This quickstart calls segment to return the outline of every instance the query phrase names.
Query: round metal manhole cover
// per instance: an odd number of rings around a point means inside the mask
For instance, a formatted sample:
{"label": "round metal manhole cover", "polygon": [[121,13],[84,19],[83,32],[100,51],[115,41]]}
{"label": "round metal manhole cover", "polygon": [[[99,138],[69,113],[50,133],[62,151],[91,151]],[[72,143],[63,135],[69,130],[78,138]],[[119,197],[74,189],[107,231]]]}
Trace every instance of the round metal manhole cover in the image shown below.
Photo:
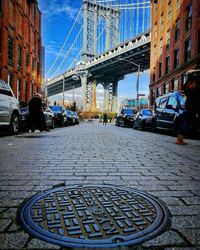
{"label": "round metal manhole cover", "polygon": [[169,222],[169,212],[163,203],[159,201],[152,196],[131,188],[125,188],[113,186],[97,186],[91,185],[89,186],[64,186],[43,192],[33,197],[21,207],[18,215],[20,223],[25,230],[32,235],[48,242],[67,247],[113,247],[137,244],[154,237],[161,233],[165,229]]}

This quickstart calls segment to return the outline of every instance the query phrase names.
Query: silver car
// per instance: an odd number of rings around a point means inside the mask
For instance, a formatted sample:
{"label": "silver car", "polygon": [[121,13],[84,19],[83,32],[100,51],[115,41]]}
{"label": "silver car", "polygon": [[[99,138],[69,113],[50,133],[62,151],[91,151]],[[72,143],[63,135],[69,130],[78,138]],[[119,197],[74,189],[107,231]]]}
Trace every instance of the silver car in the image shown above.
{"label": "silver car", "polygon": [[7,83],[0,79],[0,126],[3,127],[8,127],[11,134],[17,134],[19,131],[19,124],[20,110],[19,103],[14,94],[12,90]]}

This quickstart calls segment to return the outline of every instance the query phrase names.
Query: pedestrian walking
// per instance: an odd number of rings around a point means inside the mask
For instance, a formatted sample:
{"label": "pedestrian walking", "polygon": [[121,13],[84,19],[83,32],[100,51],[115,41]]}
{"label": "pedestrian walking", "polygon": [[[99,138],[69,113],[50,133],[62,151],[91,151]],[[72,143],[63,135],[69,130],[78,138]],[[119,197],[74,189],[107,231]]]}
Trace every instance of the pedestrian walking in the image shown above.
{"label": "pedestrian walking", "polygon": [[187,144],[184,140],[185,136],[189,133],[190,130],[194,132],[194,133],[198,131],[199,128],[200,130],[200,69],[196,70],[191,70],[187,72],[187,80],[183,87],[186,98],[185,106],[185,110],[180,118],[178,122],[177,137],[177,138],[175,143],[179,145],[187,145]]}
{"label": "pedestrian walking", "polygon": [[43,111],[42,96],[38,93],[34,93],[33,97],[30,101],[29,104],[29,125],[32,132],[33,132],[37,129],[41,131],[45,131],[44,130],[48,131],[48,129],[46,125],[45,117]]}
{"label": "pedestrian walking", "polygon": [[104,113],[103,118],[103,125],[106,125],[107,123],[107,115],[108,114]]}

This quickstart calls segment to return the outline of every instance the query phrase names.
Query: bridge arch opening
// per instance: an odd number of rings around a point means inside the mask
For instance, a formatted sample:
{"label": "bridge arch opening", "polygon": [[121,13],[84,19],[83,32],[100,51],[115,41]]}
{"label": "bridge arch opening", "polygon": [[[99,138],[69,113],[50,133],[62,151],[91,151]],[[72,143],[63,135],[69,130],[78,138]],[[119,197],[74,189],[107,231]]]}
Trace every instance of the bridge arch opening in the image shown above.
{"label": "bridge arch opening", "polygon": [[103,111],[104,109],[103,105],[104,103],[104,88],[102,84],[100,83],[97,84],[96,93],[96,107],[97,111]]}

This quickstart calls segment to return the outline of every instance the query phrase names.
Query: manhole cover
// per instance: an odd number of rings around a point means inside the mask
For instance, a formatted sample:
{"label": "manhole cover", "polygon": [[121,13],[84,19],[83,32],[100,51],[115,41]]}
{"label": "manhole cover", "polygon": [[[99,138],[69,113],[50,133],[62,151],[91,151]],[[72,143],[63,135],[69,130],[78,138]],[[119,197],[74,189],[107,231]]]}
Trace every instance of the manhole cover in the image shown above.
{"label": "manhole cover", "polygon": [[30,234],[48,242],[68,247],[113,247],[138,244],[159,234],[165,229],[169,221],[169,211],[163,204],[152,196],[130,188],[125,188],[113,186],[92,186],[64,186],[43,192],[35,196],[23,205],[19,212],[19,221],[22,226]]}

